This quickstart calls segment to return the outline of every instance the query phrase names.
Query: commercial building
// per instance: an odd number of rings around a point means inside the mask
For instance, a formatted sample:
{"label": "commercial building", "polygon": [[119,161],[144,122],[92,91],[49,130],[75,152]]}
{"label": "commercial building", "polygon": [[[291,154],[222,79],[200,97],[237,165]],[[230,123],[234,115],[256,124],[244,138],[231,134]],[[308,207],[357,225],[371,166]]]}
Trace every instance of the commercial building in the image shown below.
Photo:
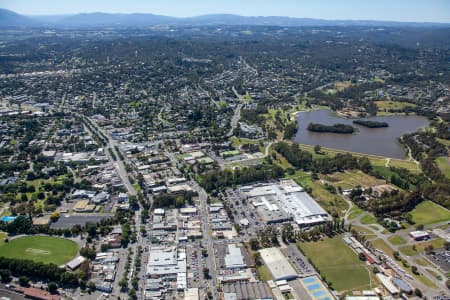
{"label": "commercial building", "polygon": [[245,283],[223,284],[223,297],[220,299],[229,300],[247,300],[251,299],[270,300],[274,299],[270,290],[264,283],[260,281],[260,282]]}
{"label": "commercial building", "polygon": [[268,268],[271,274],[275,281],[282,280],[289,280],[297,278],[298,274],[281,251],[277,248],[267,248],[259,250],[261,257]]}
{"label": "commercial building", "polygon": [[267,224],[274,223],[279,223],[293,220],[300,226],[309,226],[319,224],[329,220],[330,218],[326,211],[307,193],[301,187],[291,180],[283,180],[278,184],[265,184],[254,186],[250,188],[241,188],[241,190],[248,198],[255,207],[259,215]]}
{"label": "commercial building", "polygon": [[420,241],[429,239],[430,237],[429,233],[425,231],[411,231],[413,232],[409,232],[410,237],[412,238],[416,241]]}
{"label": "commercial building", "polygon": [[178,251],[176,247],[169,247],[167,248],[154,248],[150,250],[149,258],[147,266],[146,274],[148,278],[159,279],[167,282],[172,281],[176,282],[177,290],[184,290],[187,288],[186,259],[186,253],[184,252]]}
{"label": "commercial building", "polygon": [[244,259],[241,252],[241,249],[234,244],[228,244],[228,249],[224,259],[225,261],[225,268],[230,269],[238,269],[245,268],[246,264],[244,263]]}

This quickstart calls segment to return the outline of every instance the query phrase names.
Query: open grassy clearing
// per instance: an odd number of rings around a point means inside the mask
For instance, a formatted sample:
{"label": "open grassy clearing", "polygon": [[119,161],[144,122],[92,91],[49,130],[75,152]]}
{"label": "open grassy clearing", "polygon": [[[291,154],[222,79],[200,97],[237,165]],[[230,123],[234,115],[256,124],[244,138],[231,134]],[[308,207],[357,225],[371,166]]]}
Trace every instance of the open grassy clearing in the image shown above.
{"label": "open grassy clearing", "polygon": [[414,260],[416,264],[421,266],[428,267],[432,267],[432,265],[424,258],[417,258]]}
{"label": "open grassy clearing", "polygon": [[7,236],[8,235],[4,232],[0,232],[0,247],[4,244],[4,240]]}
{"label": "open grassy clearing", "polygon": [[353,205],[348,215],[348,219],[350,220],[355,219],[365,212],[365,211],[361,209],[355,205]]}
{"label": "open grassy clearing", "polygon": [[447,157],[440,157],[436,159],[436,162],[439,168],[444,175],[446,177],[450,179],[450,159]]}
{"label": "open grassy clearing", "polygon": [[322,241],[303,243],[297,243],[298,247],[310,258],[320,271],[322,276],[325,276],[332,284],[333,288],[339,291],[348,291],[365,288],[370,288],[370,279],[368,271],[364,268],[364,263],[360,261],[356,254],[345,244],[340,236],[333,238],[326,238]]}
{"label": "open grassy clearing", "polygon": [[375,185],[383,184],[386,182],[383,180],[379,180],[372,176],[366,174],[360,171],[354,170],[349,171],[333,173],[333,174],[320,177],[336,187],[340,187],[339,186],[343,189],[351,189],[357,187],[357,186],[368,187]]}
{"label": "open grassy clearing", "polygon": [[439,238],[433,240],[419,243],[415,244],[415,248],[414,250],[414,246],[410,245],[399,248],[400,252],[408,256],[412,256],[423,253],[425,252],[425,248],[431,245],[435,249],[443,248],[446,241],[440,238]]}
{"label": "open grassy clearing", "polygon": [[416,107],[416,105],[411,103],[406,102],[390,101],[386,101],[375,101],[375,105],[376,104],[379,111],[387,110],[385,111],[387,111],[391,109],[397,110],[406,108],[407,107]]}
{"label": "open grassy clearing", "polygon": [[391,236],[387,239],[394,245],[401,245],[406,243],[407,241],[400,236],[394,235],[392,236]]}
{"label": "open grassy clearing", "polygon": [[417,173],[415,174],[421,173],[420,167],[414,162],[412,161],[403,160],[391,159],[389,162],[389,166],[393,167],[402,168],[409,170],[412,173]]}
{"label": "open grassy clearing", "polygon": [[377,239],[370,242],[374,248],[376,248],[384,252],[384,253],[392,258],[393,258],[393,251],[391,247],[385,242],[381,239]]}
{"label": "open grassy clearing", "polygon": [[442,143],[443,144],[448,147],[449,145],[450,147],[450,140],[443,139],[439,138],[437,138],[438,142]]}
{"label": "open grassy clearing", "polygon": [[352,230],[355,230],[358,234],[366,236],[366,238],[368,238],[375,237],[375,233],[372,231],[363,227],[358,226],[354,225],[352,225]]}
{"label": "open grassy clearing", "polygon": [[348,208],[348,205],[342,197],[342,196],[338,194],[334,194],[327,190],[324,186],[320,181],[316,181],[311,184],[313,198],[318,201],[321,206],[330,213],[336,212],[339,216],[343,216]]}
{"label": "open grassy clearing", "polygon": [[72,259],[78,253],[78,247],[76,243],[67,239],[45,236],[27,236],[25,237],[21,237],[10,241],[0,246],[0,256],[19,259],[28,259],[45,263],[53,263],[59,265],[66,263]]}
{"label": "open grassy clearing", "polygon": [[365,225],[374,224],[378,223],[377,222],[377,220],[373,215],[367,214],[365,215],[361,218],[360,222]]}
{"label": "open grassy clearing", "polygon": [[418,205],[411,211],[412,219],[416,224],[420,224],[427,225],[442,222],[450,221],[450,211],[447,209],[433,202],[429,201],[424,201]]}

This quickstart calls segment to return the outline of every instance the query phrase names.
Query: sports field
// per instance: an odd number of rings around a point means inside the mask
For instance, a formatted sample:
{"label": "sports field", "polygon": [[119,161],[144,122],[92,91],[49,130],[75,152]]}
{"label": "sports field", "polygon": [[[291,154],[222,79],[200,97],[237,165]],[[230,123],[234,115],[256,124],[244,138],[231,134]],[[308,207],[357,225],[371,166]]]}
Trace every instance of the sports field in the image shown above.
{"label": "sports field", "polygon": [[368,271],[365,268],[363,262],[360,261],[358,257],[344,242],[340,236],[338,236],[331,239],[326,237],[323,241],[302,243],[297,244],[301,248],[308,258],[310,258],[320,271],[322,276],[332,283],[332,287],[338,291],[345,291],[369,289],[370,287],[370,280]]}
{"label": "sports field", "polygon": [[67,239],[44,236],[26,236],[28,237],[23,237],[12,240],[0,246],[0,256],[19,259],[28,259],[45,263],[53,263],[59,265],[65,264],[73,258],[78,253],[78,247],[76,243]]}

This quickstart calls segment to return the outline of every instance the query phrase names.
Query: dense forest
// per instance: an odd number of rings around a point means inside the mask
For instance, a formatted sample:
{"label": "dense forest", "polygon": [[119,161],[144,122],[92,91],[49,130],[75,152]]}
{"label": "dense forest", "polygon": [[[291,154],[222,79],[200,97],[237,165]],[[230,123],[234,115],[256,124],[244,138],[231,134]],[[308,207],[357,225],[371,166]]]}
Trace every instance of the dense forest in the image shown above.
{"label": "dense forest", "polygon": [[389,127],[389,124],[386,122],[382,122],[366,120],[354,120],[353,123],[359,125],[370,128],[378,128]]}
{"label": "dense forest", "polygon": [[342,124],[327,125],[316,123],[309,123],[309,124],[307,128],[309,131],[316,132],[336,133],[343,134],[351,134],[355,132],[355,128],[350,125]]}

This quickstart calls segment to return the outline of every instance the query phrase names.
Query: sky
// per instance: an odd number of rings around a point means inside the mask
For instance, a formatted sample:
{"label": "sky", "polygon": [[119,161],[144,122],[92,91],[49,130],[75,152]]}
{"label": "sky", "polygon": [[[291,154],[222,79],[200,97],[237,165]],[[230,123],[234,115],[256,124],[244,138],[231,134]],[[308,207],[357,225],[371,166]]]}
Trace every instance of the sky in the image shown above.
{"label": "sky", "polygon": [[0,8],[9,9],[25,15],[41,15],[70,14],[92,12],[125,13],[149,13],[180,17],[196,16],[200,15],[218,13],[236,14],[248,16],[281,16],[300,17],[339,20],[349,19],[356,20],[380,20],[426,22],[441,22],[450,23],[450,0],[125,0],[0,0]]}

